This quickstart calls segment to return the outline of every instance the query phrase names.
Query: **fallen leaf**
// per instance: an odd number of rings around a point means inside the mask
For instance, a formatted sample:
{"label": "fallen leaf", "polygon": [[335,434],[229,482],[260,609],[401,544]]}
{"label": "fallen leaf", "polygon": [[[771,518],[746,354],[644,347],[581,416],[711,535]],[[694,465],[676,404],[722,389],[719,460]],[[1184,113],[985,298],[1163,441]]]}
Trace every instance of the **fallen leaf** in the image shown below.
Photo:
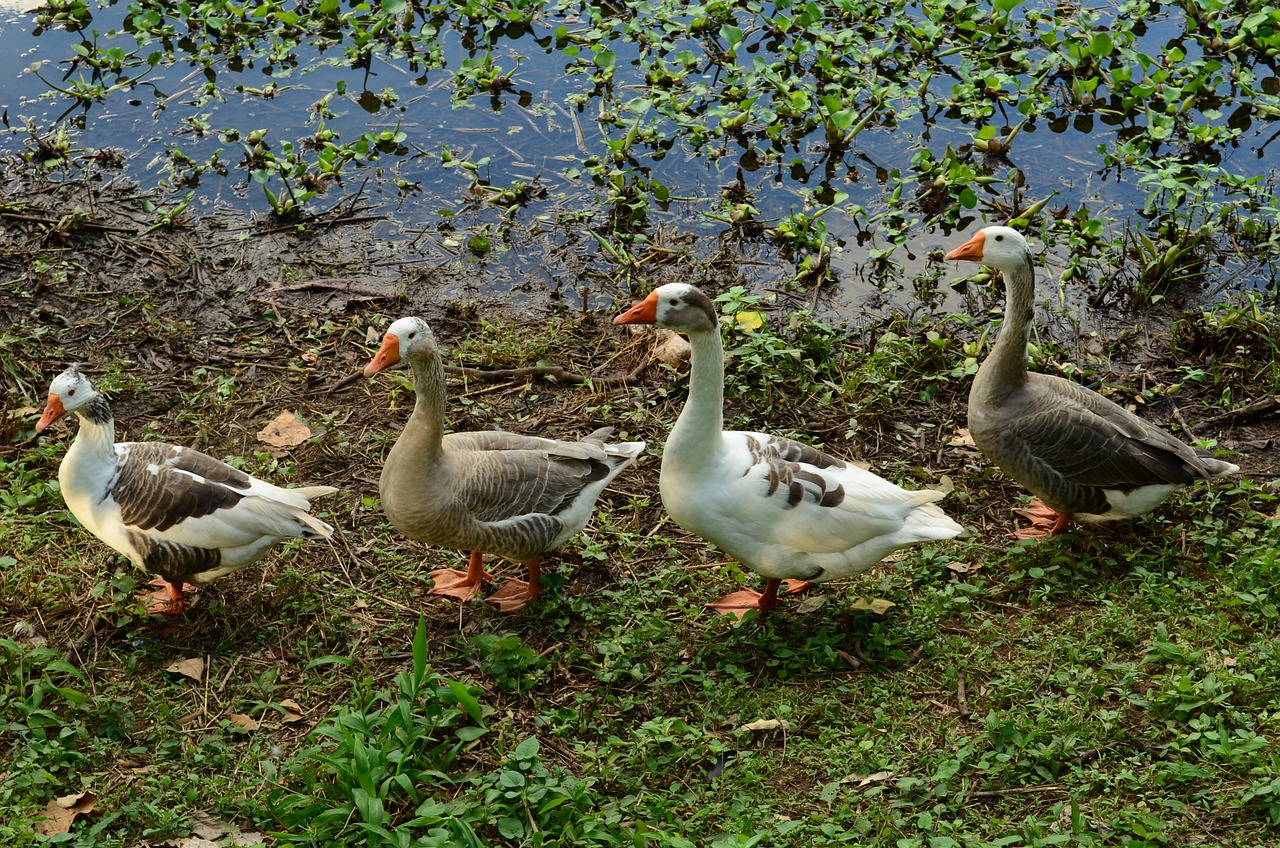
{"label": "fallen leaf", "polygon": [[312,434],[311,430],[297,418],[292,411],[284,411],[255,435],[260,441],[270,446],[280,448],[287,448],[296,446],[306,441]]}
{"label": "fallen leaf", "polygon": [[801,615],[810,614],[819,610],[827,603],[828,597],[822,594],[806,597],[796,608],[795,613]]}
{"label": "fallen leaf", "polygon": [[295,701],[291,699],[283,699],[278,705],[286,710],[285,716],[281,720],[283,723],[288,724],[296,723],[304,720],[304,712],[300,705]]}
{"label": "fallen leaf", "polygon": [[740,726],[737,730],[744,731],[765,731],[781,729],[785,731],[789,729],[790,725],[787,721],[779,719],[760,719]]}
{"label": "fallen leaf", "polygon": [[370,345],[379,343],[383,335],[382,331],[371,326],[366,328],[365,344]]}
{"label": "fallen leaf", "polygon": [[353,608],[361,610],[368,609],[370,604],[362,598],[356,598],[353,603]]}
{"label": "fallen leaf", "polygon": [[34,415],[41,412],[41,410],[30,406],[23,406],[7,411],[7,417],[16,418]]}
{"label": "fallen leaf", "polygon": [[753,332],[764,326],[765,321],[763,313],[755,310],[746,310],[736,313],[735,318],[736,323],[739,329],[748,332]]}
{"label": "fallen leaf", "polygon": [[191,837],[177,842],[177,848],[223,848],[219,842],[206,839],[199,837]]}
{"label": "fallen leaf", "polygon": [[968,428],[958,428],[955,435],[947,442],[948,446],[959,447],[977,447]]}
{"label": "fallen leaf", "polygon": [[963,562],[954,562],[946,564],[947,569],[959,574],[966,574],[975,572],[979,570],[983,567],[983,563],[979,562],[973,562],[969,563]]}
{"label": "fallen leaf", "polygon": [[164,671],[180,674],[198,682],[202,681],[204,668],[204,660],[198,657],[194,657],[175,661],[164,667]]}
{"label": "fallen leaf", "polygon": [[883,599],[860,599],[854,601],[850,606],[852,609],[870,611],[878,615],[882,615],[889,609],[897,605],[893,602]]}
{"label": "fallen leaf", "polygon": [[263,846],[266,840],[260,832],[250,832],[248,833],[243,833],[233,839],[231,845],[243,848],[252,848],[252,846]]}
{"label": "fallen leaf", "polygon": [[857,779],[857,787],[863,787],[875,783],[885,782],[896,774],[891,771],[879,771]]}
{"label": "fallen leaf", "polygon": [[660,361],[673,367],[679,365],[691,356],[691,348],[686,338],[680,334],[659,327],[656,333],[656,339],[653,349],[653,355]]}
{"label": "fallen leaf", "polygon": [[229,714],[228,719],[232,725],[247,731],[254,731],[259,729],[260,723],[246,714]]}
{"label": "fallen leaf", "polygon": [[60,797],[49,802],[44,812],[45,819],[37,823],[34,828],[37,833],[47,836],[70,832],[69,831],[77,816],[90,814],[95,808],[97,797],[93,792],[84,792]]}
{"label": "fallen leaf", "polygon": [[195,810],[190,814],[189,819],[193,834],[200,839],[214,841],[219,840],[228,835],[239,833],[239,828],[204,811]]}

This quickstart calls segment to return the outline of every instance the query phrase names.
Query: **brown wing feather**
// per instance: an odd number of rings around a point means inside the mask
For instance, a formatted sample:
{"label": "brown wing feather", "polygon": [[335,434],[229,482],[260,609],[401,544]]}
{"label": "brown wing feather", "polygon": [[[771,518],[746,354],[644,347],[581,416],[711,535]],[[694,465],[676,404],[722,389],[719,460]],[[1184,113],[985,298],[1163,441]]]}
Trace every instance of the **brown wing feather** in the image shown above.
{"label": "brown wing feather", "polygon": [[117,447],[125,452],[109,494],[120,505],[122,521],[128,526],[143,530],[165,530],[187,519],[208,515],[218,510],[235,506],[249,487],[249,476],[203,453],[162,443],[129,443]]}

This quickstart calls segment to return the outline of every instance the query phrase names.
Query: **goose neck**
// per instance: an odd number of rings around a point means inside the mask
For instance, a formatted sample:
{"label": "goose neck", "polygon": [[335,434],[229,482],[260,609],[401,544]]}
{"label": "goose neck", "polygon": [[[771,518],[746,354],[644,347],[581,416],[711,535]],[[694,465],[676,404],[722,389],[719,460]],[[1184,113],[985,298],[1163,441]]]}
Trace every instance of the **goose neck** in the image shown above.
{"label": "goose neck", "polygon": [[724,383],[724,354],[719,327],[687,333],[692,351],[688,398],[668,441],[668,449],[708,453],[720,438],[723,427]]}
{"label": "goose neck", "polygon": [[984,383],[1008,390],[1021,385],[1027,381],[1027,349],[1033,318],[1034,272],[1029,255],[1023,262],[1001,269],[1005,281],[1006,299],[1004,318],[999,335],[980,373],[986,371]]}

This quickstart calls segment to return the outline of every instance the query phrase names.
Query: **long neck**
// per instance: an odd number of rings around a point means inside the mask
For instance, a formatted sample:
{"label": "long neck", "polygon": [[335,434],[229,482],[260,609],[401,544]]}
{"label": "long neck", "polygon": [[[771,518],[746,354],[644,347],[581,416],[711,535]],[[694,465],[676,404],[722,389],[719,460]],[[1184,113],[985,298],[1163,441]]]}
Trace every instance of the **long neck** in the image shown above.
{"label": "long neck", "polygon": [[421,461],[430,462],[436,459],[442,447],[446,398],[443,364],[437,351],[432,351],[425,355],[412,358],[409,363],[414,375],[415,405],[409,421],[392,451],[392,455],[401,454],[418,457]]}
{"label": "long neck", "polygon": [[1015,267],[1001,269],[1005,280],[1006,302],[1004,321],[998,338],[975,380],[973,391],[977,393],[1004,393],[1020,387],[1027,382],[1027,348],[1033,318],[1034,270],[1029,256]]}
{"label": "long neck", "polygon": [[62,469],[74,468],[83,461],[91,464],[87,467],[104,468],[114,463],[115,447],[115,431],[113,417],[106,399],[99,396],[75,412],[81,425],[67,455],[68,462],[64,462]]}
{"label": "long neck", "polygon": [[718,327],[688,334],[691,350],[691,368],[688,399],[667,441],[667,451],[680,451],[691,457],[703,456],[710,457],[719,444],[723,427],[724,381],[724,353]]}

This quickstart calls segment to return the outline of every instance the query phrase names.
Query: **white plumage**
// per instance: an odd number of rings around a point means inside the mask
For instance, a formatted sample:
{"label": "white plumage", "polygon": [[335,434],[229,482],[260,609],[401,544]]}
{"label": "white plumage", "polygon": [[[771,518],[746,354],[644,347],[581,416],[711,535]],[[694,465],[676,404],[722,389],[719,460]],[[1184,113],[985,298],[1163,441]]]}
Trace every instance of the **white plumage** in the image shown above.
{"label": "white plumage", "polygon": [[113,418],[106,400],[80,371],[72,366],[52,381],[45,410],[35,429],[42,431],[61,416],[74,411],[81,422],[79,431],[59,467],[59,485],[68,508],[86,529],[165,584],[155,596],[154,612],[179,612],[183,609],[182,583],[205,583],[255,563],[276,543],[291,538],[329,538],[334,528],[309,514],[310,499],[338,491],[327,486],[286,489],[264,482],[196,450],[162,442],[116,443]]}
{"label": "white plumage", "polygon": [[[797,441],[761,433],[723,430],[723,353],[716,310],[709,298],[694,286],[677,282],[657,288],[646,299],[615,319],[618,324],[649,323],[688,334],[692,350],[689,396],[664,448],[659,485],[664,506],[677,525],[712,542],[769,581],[763,595],[750,591],[729,594],[710,606],[736,615],[748,609],[769,609],[774,605],[781,580],[822,582],[862,572],[896,549],[913,544],[953,538],[963,530],[934,504],[944,493],[931,490],[908,491],[872,473]],[[789,591],[800,591],[807,586],[793,584]]]}

